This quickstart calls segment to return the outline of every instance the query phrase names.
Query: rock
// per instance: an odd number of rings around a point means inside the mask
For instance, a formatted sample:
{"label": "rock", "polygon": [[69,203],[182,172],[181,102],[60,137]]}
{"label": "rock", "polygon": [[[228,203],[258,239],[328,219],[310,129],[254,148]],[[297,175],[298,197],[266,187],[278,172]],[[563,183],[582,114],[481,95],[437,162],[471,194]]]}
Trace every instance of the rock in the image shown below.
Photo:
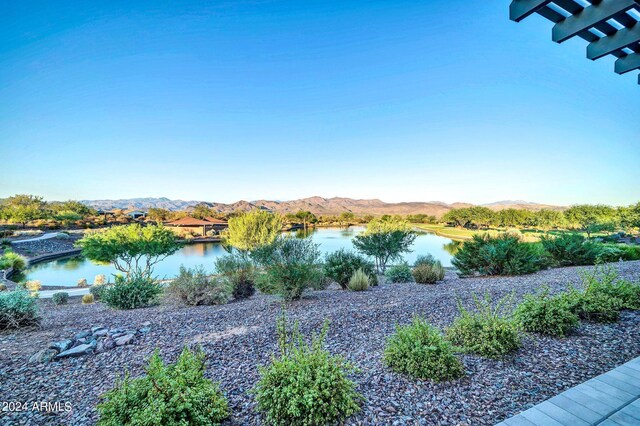
{"label": "rock", "polygon": [[48,347],[48,349],[52,349],[59,353],[64,351],[71,347],[73,340],[69,339],[64,339],[66,340],[63,340],[51,343]]}
{"label": "rock", "polygon": [[104,340],[99,340],[96,345],[96,349],[95,349],[97,353],[103,352],[105,350],[104,347]]}
{"label": "rock", "polygon": [[98,337],[103,337],[108,335],[108,330],[104,328],[102,328],[93,332],[93,336],[97,338]]}
{"label": "rock", "polygon": [[29,358],[28,363],[32,364],[37,363],[46,363],[51,361],[58,353],[58,351],[54,349],[48,348],[39,351],[33,355]]}
{"label": "rock", "polygon": [[85,338],[92,334],[90,333],[92,332],[84,331],[86,332],[81,332],[77,334],[76,333],[75,339],[78,340],[82,338]]}
{"label": "rock", "polygon": [[86,338],[82,337],[84,338],[78,338],[77,341],[78,342],[81,344],[87,343],[86,342]]}
{"label": "rock", "polygon": [[151,322],[150,321],[146,321],[141,324],[141,325],[143,328],[148,327],[152,326],[151,325]]}
{"label": "rock", "polygon": [[68,357],[73,357],[80,356],[88,354],[92,352],[95,346],[91,344],[82,344],[65,351],[58,354],[55,358],[60,359]]}
{"label": "rock", "polygon": [[138,330],[138,331],[143,334],[149,333],[150,329],[149,327],[145,327]]}
{"label": "rock", "polygon": [[105,327],[100,326],[96,326],[91,328],[91,332],[92,334],[96,334],[97,331],[102,330],[106,330]]}
{"label": "rock", "polygon": [[134,334],[126,334],[126,335],[119,337],[115,340],[116,347],[117,346],[122,346],[131,343],[134,337]]}
{"label": "rock", "polygon": [[111,338],[106,338],[103,343],[103,346],[104,350],[108,350],[112,349],[116,346],[115,341]]}

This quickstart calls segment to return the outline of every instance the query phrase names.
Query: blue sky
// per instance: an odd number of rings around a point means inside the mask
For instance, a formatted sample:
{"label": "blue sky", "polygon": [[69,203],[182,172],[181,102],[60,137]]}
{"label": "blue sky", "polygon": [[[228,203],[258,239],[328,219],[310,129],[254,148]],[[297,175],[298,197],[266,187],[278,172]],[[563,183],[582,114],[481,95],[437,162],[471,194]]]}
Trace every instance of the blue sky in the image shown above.
{"label": "blue sky", "polygon": [[536,15],[518,24],[508,20],[508,1],[213,1],[3,2],[0,6],[0,197],[18,193],[38,193],[48,199],[122,198],[148,196],[228,202],[240,199],[291,199],[315,195],[381,199],[385,201],[439,200],[484,203],[507,198],[559,204],[590,202],[628,204],[640,200],[640,86],[636,85],[637,73],[621,76],[613,74],[613,61],[607,58],[592,62],[585,58],[586,42],[574,39],[560,45],[551,42],[551,23]]}

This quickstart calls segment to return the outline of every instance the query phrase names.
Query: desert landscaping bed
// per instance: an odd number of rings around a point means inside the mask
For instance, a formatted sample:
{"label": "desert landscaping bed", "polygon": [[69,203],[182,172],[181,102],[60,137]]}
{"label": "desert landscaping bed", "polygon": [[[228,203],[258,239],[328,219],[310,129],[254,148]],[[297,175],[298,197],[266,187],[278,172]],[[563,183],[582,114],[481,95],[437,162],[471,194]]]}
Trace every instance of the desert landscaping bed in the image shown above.
{"label": "desert landscaping bed", "polygon": [[[556,291],[579,282],[580,267],[547,270],[529,276],[461,279],[449,271],[444,282],[436,285],[402,284],[384,284],[362,293],[332,289],[308,293],[304,299],[287,305],[289,317],[300,321],[302,331],[306,333],[319,329],[325,317],[332,321],[326,344],[332,352],[342,354],[361,370],[353,377],[366,400],[360,413],[348,419],[346,424],[494,424],[566,389],[640,355],[640,312],[623,312],[619,322],[612,324],[581,323],[575,332],[565,339],[527,335],[520,350],[514,355],[498,361],[471,355],[460,355],[468,375],[457,381],[438,384],[410,379],[390,371],[380,361],[386,337],[393,332],[396,323],[407,323],[417,313],[441,328],[450,324],[457,313],[456,297],[469,304],[473,293],[490,292],[494,301],[512,291],[519,297],[547,283]],[[220,306],[180,307],[166,304],[150,308],[127,311],[115,311],[101,304],[82,305],[76,300],[65,306],[54,306],[51,301],[41,301],[42,323],[40,327],[0,333],[0,395],[2,401],[28,403],[28,410],[21,412],[0,412],[0,421],[3,425],[94,424],[97,419],[96,405],[101,394],[112,387],[116,378],[127,369],[134,375],[141,374],[146,361],[155,348],[159,348],[164,359],[174,361],[184,345],[201,345],[207,355],[207,376],[219,381],[230,402],[232,416],[228,424],[263,424],[248,391],[258,379],[257,365],[266,363],[276,347],[275,320],[281,305],[275,297],[258,295],[248,300]],[[66,339],[93,327],[135,329],[145,325],[150,321],[149,332],[136,335],[134,342],[98,354],[67,358],[43,364],[27,364],[28,358],[50,343]],[[640,280],[640,261],[617,264],[621,277]],[[61,403],[59,412],[47,413],[32,410],[32,402]],[[71,410],[65,411],[64,403],[70,403]]]}

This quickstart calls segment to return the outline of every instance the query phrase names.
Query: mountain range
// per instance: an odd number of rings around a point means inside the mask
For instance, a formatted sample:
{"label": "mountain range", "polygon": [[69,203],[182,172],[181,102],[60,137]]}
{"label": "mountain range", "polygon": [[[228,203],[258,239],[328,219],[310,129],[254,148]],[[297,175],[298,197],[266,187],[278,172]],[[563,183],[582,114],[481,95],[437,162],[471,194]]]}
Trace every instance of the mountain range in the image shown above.
{"label": "mountain range", "polygon": [[[150,208],[161,208],[173,211],[190,210],[198,204],[204,204],[221,213],[227,213],[235,211],[246,211],[258,208],[263,208],[282,213],[294,213],[301,210],[306,210],[318,215],[337,215],[346,211],[359,215],[370,214],[374,215],[393,214],[407,215],[412,214],[426,214],[439,217],[453,208],[470,207],[474,204],[460,202],[449,204],[439,201],[387,203],[377,199],[355,199],[339,197],[327,198],[316,196],[307,198],[288,201],[279,201],[263,200],[247,201],[243,200],[228,204],[215,202],[174,200],[166,198],[137,198],[113,200],[81,200],[84,204],[100,210],[123,209],[133,209],[146,210]],[[482,205],[495,210],[510,208],[533,210],[548,209],[561,210],[565,207],[535,203],[519,200],[504,200]]]}

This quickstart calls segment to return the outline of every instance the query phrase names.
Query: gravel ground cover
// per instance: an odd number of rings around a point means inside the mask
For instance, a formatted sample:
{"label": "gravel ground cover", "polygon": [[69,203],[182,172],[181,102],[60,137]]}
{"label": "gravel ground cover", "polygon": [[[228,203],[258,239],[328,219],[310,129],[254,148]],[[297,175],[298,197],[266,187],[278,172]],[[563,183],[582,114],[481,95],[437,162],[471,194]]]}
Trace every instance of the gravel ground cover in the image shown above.
{"label": "gravel ground cover", "polygon": [[[335,289],[313,292],[288,307],[289,318],[299,320],[303,333],[318,329],[326,317],[332,323],[326,342],[332,352],[344,355],[361,370],[353,377],[366,399],[361,412],[347,420],[347,424],[388,425],[483,425],[496,423],[571,387],[640,355],[640,312],[623,312],[618,323],[608,325],[584,323],[568,338],[559,339],[527,335],[520,350],[514,355],[501,360],[490,360],[472,355],[460,355],[467,373],[466,377],[454,382],[438,384],[410,379],[390,371],[380,362],[386,337],[393,332],[396,323],[407,323],[417,313],[442,328],[451,323],[457,313],[456,298],[460,297],[465,305],[471,303],[471,294],[488,291],[496,300],[514,290],[518,297],[547,283],[555,291],[579,282],[579,271],[586,268],[562,268],[543,271],[530,276],[461,279],[449,270],[444,282],[435,285],[385,284],[365,292],[348,292]],[[158,346],[165,360],[174,361],[184,345],[201,345],[207,355],[207,376],[220,382],[230,402],[233,417],[226,423],[237,425],[262,424],[252,396],[246,393],[258,379],[257,365],[268,361],[276,346],[275,320],[280,310],[280,303],[274,297],[258,295],[248,300],[220,306],[186,308],[168,305],[130,311],[114,311],[101,304],[82,305],[75,301],[65,306],[55,306],[49,301],[41,301],[43,320],[39,328],[0,333],[0,401],[28,403],[25,411],[0,414],[0,425],[91,425],[98,419],[95,407],[101,394],[112,387],[117,376],[127,369],[134,375],[139,375],[152,351]],[[134,328],[147,321],[151,323],[150,330],[133,344],[95,355],[64,359],[46,364],[27,365],[28,358],[46,344],[95,326]],[[640,281],[640,262],[626,262],[617,265],[622,276]],[[58,408],[48,413],[32,409],[32,402],[58,403]]]}
{"label": "gravel ground cover", "polygon": [[42,255],[60,252],[75,249],[74,245],[77,240],[81,238],[81,235],[73,234],[64,239],[58,238],[52,238],[43,240],[24,242],[12,245],[12,250],[15,252],[28,257],[34,257]]}

